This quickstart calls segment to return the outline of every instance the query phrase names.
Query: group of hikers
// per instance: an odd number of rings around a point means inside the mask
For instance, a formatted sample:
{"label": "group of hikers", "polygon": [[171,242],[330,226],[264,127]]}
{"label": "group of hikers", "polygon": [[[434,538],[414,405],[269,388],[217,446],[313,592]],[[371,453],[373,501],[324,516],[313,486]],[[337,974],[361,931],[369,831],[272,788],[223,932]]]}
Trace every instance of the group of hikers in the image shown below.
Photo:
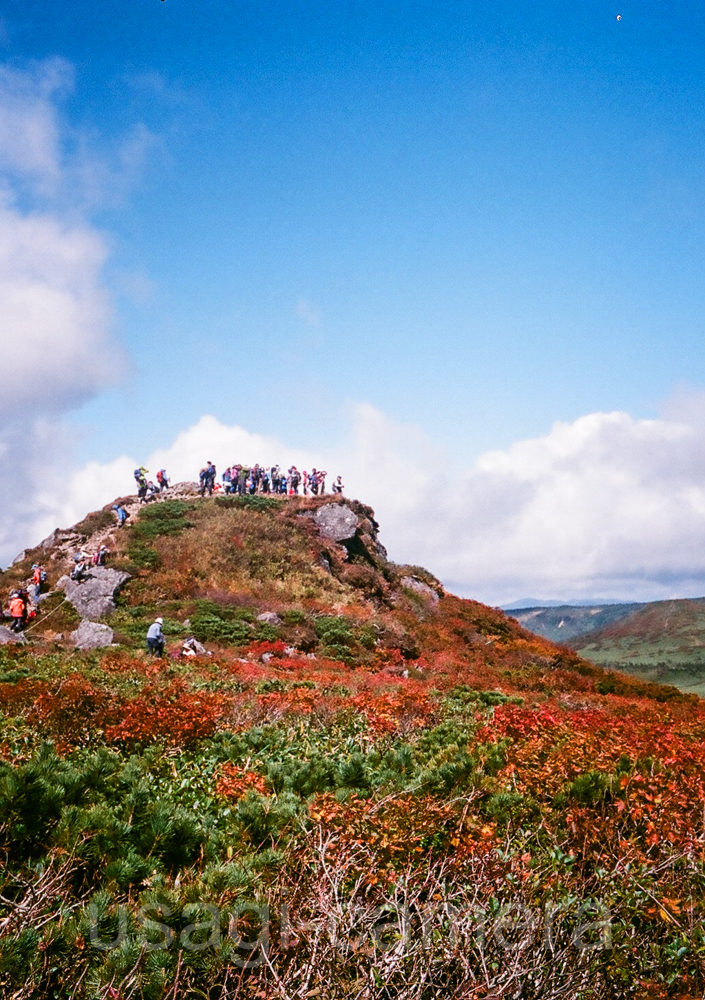
{"label": "group of hikers", "polygon": [[47,575],[44,567],[35,563],[32,567],[32,580],[28,587],[19,587],[12,590],[9,596],[6,617],[11,619],[10,629],[15,632],[21,632],[25,627],[28,621],[36,617],[36,608],[39,597],[47,582]]}
{"label": "group of hikers", "polygon": [[[218,483],[216,466],[209,460],[199,473],[199,492],[201,496],[217,493],[244,495],[264,494],[317,496],[326,494],[327,471],[314,469],[299,471],[295,465],[284,471],[277,465],[270,466],[235,464],[225,469]],[[30,618],[36,617],[36,603],[48,577],[42,565],[36,564],[32,566],[32,580],[30,586],[17,588],[11,592],[5,617],[9,617],[12,623],[9,628],[16,632],[22,631]],[[155,475],[156,483],[148,478],[149,470],[141,465],[134,473],[139,501],[146,504],[169,489],[170,482],[165,469],[160,469]],[[103,544],[92,554],[81,549],[74,556],[70,577],[74,582],[82,582],[88,574],[91,566],[104,566],[110,550]],[[164,639],[161,630],[162,620],[158,618],[149,628],[146,645],[152,654],[162,655],[164,647]],[[130,515],[122,503],[116,502],[111,508],[117,517],[119,529],[124,526]],[[332,493],[342,495],[344,488],[341,475],[332,483]]]}
{"label": "group of hikers", "polygon": [[72,580],[79,582],[85,579],[91,566],[104,566],[110,551],[105,544],[102,544],[92,555],[81,548],[73,557],[74,565],[69,575]]}
{"label": "group of hikers", "polygon": [[[48,579],[46,570],[41,564],[35,563],[32,567],[32,579],[27,585],[15,588],[10,593],[6,612],[0,612],[0,618],[11,619],[10,629],[15,632],[21,632],[26,626],[29,620],[36,618],[37,608],[41,594],[46,588]],[[87,578],[91,567],[104,566],[110,551],[105,544],[101,544],[92,554],[81,548],[73,555],[73,565],[69,573],[70,579],[76,582],[82,582]]]}
{"label": "group of hikers", "polygon": [[[293,465],[287,470],[282,470],[279,465],[268,467],[257,464],[250,466],[243,464],[235,464],[225,469],[221,477],[222,482],[218,483],[216,466],[209,459],[199,473],[199,492],[201,496],[222,492],[228,494],[248,495],[263,494],[294,495],[325,495],[327,471],[322,470],[300,471]],[[156,483],[148,479],[149,470],[142,466],[133,472],[138,489],[137,495],[141,503],[148,503],[169,488],[170,483],[165,469],[160,469],[156,474]],[[123,525],[128,516],[126,511],[117,504],[112,506],[119,519],[119,526]],[[332,485],[332,493],[343,494],[342,476],[338,476]]]}
{"label": "group of hikers", "polygon": [[[239,464],[235,464],[224,471],[222,475],[223,489],[225,493],[245,495],[263,494],[298,495],[301,488],[303,495],[325,495],[327,472],[323,470],[299,471],[294,464],[287,470],[282,470],[278,464],[268,468],[257,464],[251,467]],[[204,472],[210,493],[212,485],[215,480],[215,467],[209,462],[199,475],[203,496]],[[342,479],[339,475],[332,487],[333,493],[343,493]]]}
{"label": "group of hikers", "polygon": [[156,484],[152,481],[147,479],[149,470],[141,466],[133,472],[138,488],[138,495],[140,502],[144,503],[156,498],[161,493],[168,489],[169,485],[169,481],[165,469],[160,469],[156,474]]}

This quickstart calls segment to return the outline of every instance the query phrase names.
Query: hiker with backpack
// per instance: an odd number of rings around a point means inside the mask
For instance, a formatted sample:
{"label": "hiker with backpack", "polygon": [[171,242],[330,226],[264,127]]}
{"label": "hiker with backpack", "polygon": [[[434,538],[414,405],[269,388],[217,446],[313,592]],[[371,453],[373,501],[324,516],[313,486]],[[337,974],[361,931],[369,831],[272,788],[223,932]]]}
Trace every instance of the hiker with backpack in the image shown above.
{"label": "hiker with backpack", "polygon": [[47,580],[47,574],[44,568],[39,564],[33,564],[32,569],[33,573],[32,578],[32,582],[34,589],[34,599],[37,600]]}
{"label": "hiker with backpack", "polygon": [[85,576],[91,561],[91,557],[86,553],[82,551],[75,556],[74,557],[74,566],[69,575],[71,580],[78,582],[82,582]]}
{"label": "hiker with backpack", "polygon": [[165,640],[162,630],[163,618],[157,617],[153,623],[148,628],[146,640],[148,650],[151,655],[162,656],[164,652]]}
{"label": "hiker with backpack", "polygon": [[166,491],[169,487],[169,480],[165,469],[161,469],[157,472],[156,477],[157,483],[159,487],[159,491],[162,492]]}
{"label": "hiker with backpack", "polygon": [[12,623],[10,629],[15,632],[21,632],[25,624],[27,605],[22,596],[20,591],[16,590],[10,594],[8,606],[9,613],[12,619]]}
{"label": "hiker with backpack", "polygon": [[113,504],[111,509],[115,512],[118,519],[118,527],[122,528],[126,522],[129,516],[127,510],[120,504]]}
{"label": "hiker with backpack", "polygon": [[344,487],[342,483],[342,479],[339,475],[334,482],[332,488],[332,492],[335,494],[342,495]]}
{"label": "hiker with backpack", "polygon": [[209,496],[213,496],[212,495],[216,477],[216,468],[210,460],[208,460],[206,466],[199,472],[200,488],[200,494],[203,498],[207,489]]}

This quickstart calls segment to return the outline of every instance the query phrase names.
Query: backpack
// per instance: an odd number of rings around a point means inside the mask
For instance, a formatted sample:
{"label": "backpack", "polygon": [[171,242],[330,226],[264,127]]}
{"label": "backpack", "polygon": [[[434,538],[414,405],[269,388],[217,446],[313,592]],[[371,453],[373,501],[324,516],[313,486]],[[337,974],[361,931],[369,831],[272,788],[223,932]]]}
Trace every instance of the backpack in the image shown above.
{"label": "backpack", "polygon": [[160,469],[157,473],[156,478],[159,483],[162,483],[164,480],[164,471]]}

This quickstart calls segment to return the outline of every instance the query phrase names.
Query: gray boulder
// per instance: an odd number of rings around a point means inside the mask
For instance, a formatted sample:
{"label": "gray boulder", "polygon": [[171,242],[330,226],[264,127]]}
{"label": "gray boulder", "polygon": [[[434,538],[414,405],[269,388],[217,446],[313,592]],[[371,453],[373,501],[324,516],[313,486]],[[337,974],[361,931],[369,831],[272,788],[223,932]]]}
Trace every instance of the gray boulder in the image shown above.
{"label": "gray boulder", "polygon": [[345,542],[354,538],[360,524],[360,520],[353,510],[344,504],[327,504],[318,508],[314,515],[314,519],[318,526],[321,533],[326,537],[337,542]]}
{"label": "gray boulder", "polygon": [[95,619],[111,613],[115,608],[114,598],[118,591],[130,578],[130,574],[110,568],[96,566],[89,569],[84,580],[80,582],[71,580],[69,576],[63,576],[57,583],[56,588],[64,591],[67,598],[83,618]]}
{"label": "gray boulder", "polygon": [[189,637],[182,643],[182,650],[188,654],[197,655],[207,655],[207,648],[194,637]]}
{"label": "gray boulder", "polygon": [[111,645],[114,634],[112,629],[108,626],[84,619],[76,630],[70,634],[70,641],[79,649],[84,650],[102,648]]}
{"label": "gray boulder", "polygon": [[257,616],[257,621],[274,626],[282,625],[282,619],[274,612],[263,612]]}
{"label": "gray boulder", "polygon": [[0,645],[3,645],[13,643],[18,643],[23,644],[27,641],[22,633],[17,633],[4,626],[0,626]]}

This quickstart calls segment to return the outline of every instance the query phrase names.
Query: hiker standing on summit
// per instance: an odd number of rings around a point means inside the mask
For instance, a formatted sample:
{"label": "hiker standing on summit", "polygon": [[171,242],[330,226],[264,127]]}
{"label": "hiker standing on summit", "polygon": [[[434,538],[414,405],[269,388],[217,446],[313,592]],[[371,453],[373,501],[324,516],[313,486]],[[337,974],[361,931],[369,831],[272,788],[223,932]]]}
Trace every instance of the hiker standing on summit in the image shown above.
{"label": "hiker standing on summit", "polygon": [[216,477],[216,468],[210,460],[208,460],[206,466],[199,472],[200,488],[200,494],[203,498],[207,489],[210,497],[212,495]]}

